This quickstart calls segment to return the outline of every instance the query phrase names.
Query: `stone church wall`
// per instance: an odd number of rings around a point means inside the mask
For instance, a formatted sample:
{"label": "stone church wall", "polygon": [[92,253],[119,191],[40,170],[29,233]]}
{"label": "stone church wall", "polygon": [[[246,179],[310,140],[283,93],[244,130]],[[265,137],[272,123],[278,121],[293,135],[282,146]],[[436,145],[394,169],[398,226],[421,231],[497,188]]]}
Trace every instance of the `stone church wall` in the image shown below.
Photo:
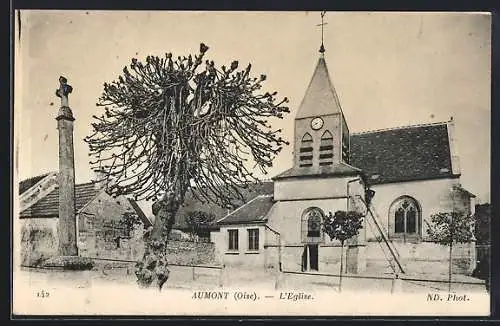
{"label": "stone church wall", "polygon": [[[454,210],[464,212],[471,212],[471,200],[466,196],[452,193],[452,186],[458,184],[458,179],[438,179],[434,180],[418,181],[380,185],[372,187],[376,192],[373,202],[379,220],[385,231],[390,232],[394,227],[392,216],[388,214],[392,203],[403,195],[412,197],[417,201],[421,209],[422,224],[420,229],[421,237],[419,241],[410,241],[405,243],[399,239],[392,240],[400,253],[403,261],[409,271],[419,273],[427,273],[431,271],[436,274],[446,274],[448,270],[449,255],[448,248],[428,241],[426,224],[430,222],[431,215],[440,212],[446,212]],[[368,242],[366,252],[367,270],[381,271],[388,266],[386,262],[377,240],[380,236],[371,222],[373,227],[367,224],[366,229]],[[474,243],[468,244],[458,244],[454,246],[453,257],[453,269],[455,273],[470,274],[475,266],[475,256]]]}
{"label": "stone church wall", "polygon": [[[338,274],[340,269],[340,260],[341,250],[340,245],[320,245],[318,249],[318,266],[319,272],[335,274]],[[295,246],[286,246],[282,248],[283,252],[283,261],[282,266],[284,271],[293,271],[297,272],[302,270],[302,255],[305,248],[301,245],[297,245]],[[344,246],[344,250],[343,254],[344,260],[344,268],[346,267],[345,262],[347,251],[347,246]],[[274,256],[277,251],[272,250]],[[269,248],[274,249],[276,248]]]}
{"label": "stone church wall", "polygon": [[[400,252],[402,261],[409,273],[423,274],[446,274],[448,270],[448,248],[443,246],[426,241],[426,230],[423,226],[429,221],[431,215],[438,212],[445,212],[453,209],[466,210],[470,209],[470,202],[467,197],[453,198],[451,191],[453,186],[458,183],[458,179],[437,179],[433,180],[389,184],[372,187],[376,192],[373,202],[378,216],[378,221],[386,232],[395,226],[389,217],[389,208],[394,201],[404,195],[412,197],[417,201],[422,213],[422,228],[420,232],[423,237],[404,244],[399,238],[393,241]],[[303,247],[302,238],[302,214],[308,207],[320,207],[326,214],[340,210],[346,210],[347,200],[341,197],[346,194],[345,182],[354,178],[347,178],[341,182],[332,182],[323,184],[317,180],[310,179],[279,181],[275,183],[275,204],[272,215],[268,217],[268,226],[280,232],[282,244],[282,266],[284,270],[301,271]],[[249,256],[241,252],[237,254],[227,254],[227,228],[221,228],[221,232],[213,235],[226,264],[236,266],[276,268],[279,252],[277,239],[272,239],[266,230],[266,244],[263,255]],[[360,235],[366,234],[366,247],[361,252],[361,266],[366,262],[366,268],[360,268],[369,274],[388,273],[392,272],[376,239],[381,237],[375,229],[366,224]],[[340,266],[340,245],[326,236],[319,246],[319,271],[329,273],[337,274]],[[470,274],[475,266],[474,244],[455,245],[453,253],[453,273]],[[361,190],[358,183],[350,183],[350,195],[359,194]],[[245,227],[239,225],[240,232],[240,242],[244,241]],[[335,199],[323,199],[327,196],[339,196]],[[245,248],[246,243],[242,242],[239,249]],[[345,184],[335,188],[331,184]],[[344,247],[344,257],[348,256]],[[298,200],[300,196],[306,200]],[[315,192],[319,187],[321,191]]]}
{"label": "stone church wall", "polygon": [[[284,180],[276,180],[274,186],[274,199],[277,201],[292,200],[331,198],[336,198],[347,197],[347,182],[357,178],[353,177],[345,177],[341,178],[331,178],[305,179],[307,178]],[[349,184],[351,195],[364,193],[361,186],[357,181]],[[344,198],[344,204],[341,209],[346,210],[346,201]]]}
{"label": "stone church wall", "polygon": [[293,271],[300,271],[301,269],[301,259],[303,251],[303,246],[285,246],[283,249],[283,264],[282,266],[284,270]]}
{"label": "stone church wall", "polygon": [[[283,243],[290,245],[302,245],[302,216],[305,210],[310,207],[319,207],[326,215],[330,212],[334,213],[337,210],[346,210],[347,200],[342,198],[340,199],[324,199],[300,201],[285,201],[276,203],[274,212],[272,216],[269,216],[269,220],[268,224],[274,229],[279,230]],[[327,236],[326,243],[330,242]]]}
{"label": "stone church wall", "polygon": [[[394,228],[394,224],[393,218],[389,217],[389,210],[393,202],[402,196],[408,196],[414,198],[418,203],[421,209],[422,218],[421,234],[425,239],[426,233],[426,221],[430,223],[430,216],[434,213],[452,211],[450,210],[460,208],[453,204],[453,198],[451,194],[452,186],[458,183],[458,179],[437,179],[431,180],[406,182],[376,185],[371,188],[376,192],[372,202],[379,219],[386,230]],[[367,238],[373,238],[378,235],[374,234],[368,226],[367,233]]]}
{"label": "stone church wall", "polygon": [[[319,246],[319,271],[327,273],[338,274],[340,270],[340,260],[341,250],[340,246]],[[344,272],[346,267],[345,261],[347,250],[347,246],[344,246],[343,252],[344,266]]]}

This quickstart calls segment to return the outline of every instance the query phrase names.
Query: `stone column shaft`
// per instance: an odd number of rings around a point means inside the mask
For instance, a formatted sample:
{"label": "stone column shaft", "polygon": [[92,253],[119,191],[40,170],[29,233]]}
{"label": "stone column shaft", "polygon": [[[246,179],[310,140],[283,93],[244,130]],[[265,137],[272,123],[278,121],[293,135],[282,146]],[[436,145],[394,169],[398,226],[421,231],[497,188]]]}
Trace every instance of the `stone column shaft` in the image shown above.
{"label": "stone column shaft", "polygon": [[74,161],[73,130],[74,118],[71,110],[67,105],[68,101],[67,96],[72,90],[71,86],[67,85],[64,78],[64,83],[61,82],[61,87],[56,93],[58,97],[61,97],[61,107],[58,115],[56,119],[59,136],[59,180],[58,178],[59,206],[58,233],[59,239],[59,255],[64,256],[78,256],[77,239],[77,234],[75,202],[75,174]]}

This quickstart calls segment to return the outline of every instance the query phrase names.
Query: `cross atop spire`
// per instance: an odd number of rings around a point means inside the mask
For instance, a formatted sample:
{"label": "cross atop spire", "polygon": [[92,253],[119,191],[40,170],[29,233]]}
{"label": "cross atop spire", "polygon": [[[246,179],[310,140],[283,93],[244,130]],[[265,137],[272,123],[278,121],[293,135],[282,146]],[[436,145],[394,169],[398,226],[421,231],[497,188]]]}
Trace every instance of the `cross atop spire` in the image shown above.
{"label": "cross atop spire", "polygon": [[319,26],[321,26],[321,44],[319,52],[322,54],[325,52],[324,44],[323,39],[324,41],[324,25],[328,25],[326,24],[328,23],[324,22],[324,17],[326,13],[326,11],[322,11],[321,14],[321,24],[316,25]]}
{"label": "cross atop spire", "polygon": [[67,85],[67,80],[65,77],[61,76],[59,78],[60,87],[56,91],[56,96],[60,98],[61,98],[61,107],[69,107],[68,102],[68,95],[72,92],[73,88],[68,83]]}
{"label": "cross atop spire", "polygon": [[63,119],[73,121],[74,119],[71,109],[69,107],[68,96],[73,90],[72,86],[69,85],[66,78],[60,75],[59,80],[60,85],[55,93],[57,97],[61,98],[61,106],[59,110],[58,115],[56,119],[57,120]]}

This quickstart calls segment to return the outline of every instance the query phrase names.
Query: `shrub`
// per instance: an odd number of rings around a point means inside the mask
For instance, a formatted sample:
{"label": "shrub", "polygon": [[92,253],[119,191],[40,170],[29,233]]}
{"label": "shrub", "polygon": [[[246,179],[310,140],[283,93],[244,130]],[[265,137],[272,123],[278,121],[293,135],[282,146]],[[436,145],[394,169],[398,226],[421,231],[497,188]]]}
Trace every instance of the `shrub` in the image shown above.
{"label": "shrub", "polygon": [[44,267],[59,267],[68,270],[80,271],[85,270],[90,270],[94,267],[94,263],[92,259],[86,257],[74,256],[61,256],[57,257],[51,258],[44,262]]}

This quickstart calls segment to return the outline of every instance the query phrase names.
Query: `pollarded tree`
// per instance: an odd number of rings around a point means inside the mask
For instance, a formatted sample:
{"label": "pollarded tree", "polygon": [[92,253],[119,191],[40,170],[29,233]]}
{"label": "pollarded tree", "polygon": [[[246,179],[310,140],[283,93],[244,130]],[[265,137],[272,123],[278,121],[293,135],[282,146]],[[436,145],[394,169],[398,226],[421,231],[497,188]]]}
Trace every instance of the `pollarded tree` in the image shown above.
{"label": "pollarded tree", "polygon": [[163,57],[147,56],[145,64],[133,58],[130,67],[126,67],[116,81],[104,84],[104,90],[97,105],[105,108],[104,116],[94,116],[93,134],[85,139],[90,149],[90,155],[96,158],[91,164],[105,171],[107,190],[113,195],[130,194],[137,200],[143,199],[154,200],[153,211],[156,217],[143,261],[138,263],[136,273],[139,285],[148,286],[154,283],[161,289],[168,277],[167,261],[165,255],[168,236],[174,223],[179,208],[190,188],[196,199],[212,202],[231,209],[242,196],[241,190],[252,182],[258,182],[252,171],[258,167],[264,174],[272,164],[273,159],[287,142],[279,136],[280,130],[272,130],[269,119],[282,118],[284,113],[288,113],[287,98],[278,101],[276,94],[260,91],[267,76],[251,77],[251,65],[240,71],[236,60],[228,67],[216,68],[214,61],[204,60],[208,47],[202,43],[198,55],[173,58],[170,52]]}

